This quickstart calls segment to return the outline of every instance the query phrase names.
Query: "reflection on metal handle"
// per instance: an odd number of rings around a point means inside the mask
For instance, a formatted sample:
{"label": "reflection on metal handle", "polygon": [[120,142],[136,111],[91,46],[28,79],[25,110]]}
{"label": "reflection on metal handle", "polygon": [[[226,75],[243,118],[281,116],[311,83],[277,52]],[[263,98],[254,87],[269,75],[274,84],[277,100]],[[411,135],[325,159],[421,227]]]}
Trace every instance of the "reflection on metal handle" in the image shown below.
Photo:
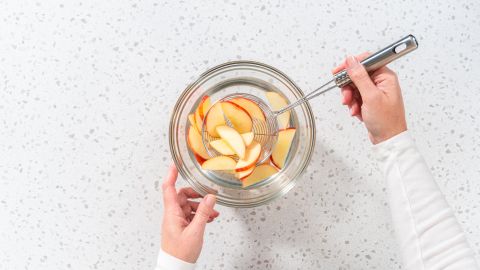
{"label": "reflection on metal handle", "polygon": [[[416,38],[412,35],[409,35],[405,37],[381,50],[365,59],[361,62],[365,67],[368,72],[372,72],[403,56],[416,49],[417,49],[418,45]],[[333,75],[335,82],[338,87],[342,87],[352,82],[351,81],[345,69]]]}

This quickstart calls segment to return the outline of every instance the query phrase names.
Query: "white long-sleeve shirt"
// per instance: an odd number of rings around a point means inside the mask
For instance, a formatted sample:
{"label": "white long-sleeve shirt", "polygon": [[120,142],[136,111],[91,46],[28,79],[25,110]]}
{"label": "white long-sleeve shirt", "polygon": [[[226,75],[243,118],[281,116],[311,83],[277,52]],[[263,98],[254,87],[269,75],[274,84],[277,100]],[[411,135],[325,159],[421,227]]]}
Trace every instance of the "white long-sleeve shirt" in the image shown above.
{"label": "white long-sleeve shirt", "polygon": [[[409,133],[406,131],[388,140],[373,146],[373,150],[385,175],[389,201],[394,226],[404,267],[407,270],[453,269],[470,270],[479,269],[472,250],[469,246],[461,229],[453,213],[433,178],[424,159],[418,151]],[[187,263],[160,251],[156,270],[191,270],[195,268],[195,264]]]}

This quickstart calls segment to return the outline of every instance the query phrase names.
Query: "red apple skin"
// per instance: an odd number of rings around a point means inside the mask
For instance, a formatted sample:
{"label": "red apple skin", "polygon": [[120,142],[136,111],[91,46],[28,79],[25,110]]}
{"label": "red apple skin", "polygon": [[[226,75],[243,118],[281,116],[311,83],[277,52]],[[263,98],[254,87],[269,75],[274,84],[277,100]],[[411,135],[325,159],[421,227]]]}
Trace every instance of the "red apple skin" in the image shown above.
{"label": "red apple skin", "polygon": [[245,171],[251,169],[251,168],[256,166],[256,162],[257,163],[259,158],[257,158],[255,162],[252,165],[236,169],[235,170],[236,172],[240,172]]}
{"label": "red apple skin", "polygon": [[236,172],[239,172],[249,170],[251,168],[256,166],[256,164],[258,161],[261,155],[262,154],[260,154],[252,165],[240,168],[235,169]]}
{"label": "red apple skin", "polygon": [[269,158],[269,159],[271,162],[271,164],[279,170],[281,170],[279,167],[274,161],[271,155]]}
{"label": "red apple skin", "polygon": [[199,164],[200,165],[202,165],[205,160],[206,162],[206,159],[205,159],[200,156],[196,154],[194,154],[194,156],[196,160]]}
{"label": "red apple skin", "polygon": [[237,108],[241,110],[247,114],[251,119],[253,117],[242,107],[238,105],[233,102],[226,100],[228,101],[223,101],[225,102],[233,105]]}
{"label": "red apple skin", "polygon": [[[251,125],[248,130],[240,130],[238,126],[237,128],[234,123],[235,121],[230,120],[234,126],[234,127],[239,133],[243,133],[250,132],[253,130],[253,120],[251,115],[242,107],[228,100],[226,101],[222,101],[222,103],[227,104],[242,112],[246,114],[246,116],[250,118],[250,123]],[[228,115],[226,114],[225,115],[228,119]],[[223,105],[222,108],[223,110]]]}
{"label": "red apple skin", "polygon": [[252,116],[242,107],[230,101],[223,101],[225,102],[233,105],[237,108],[241,110],[247,114],[250,118],[252,122],[252,130],[253,128],[253,123]]}
{"label": "red apple skin", "polygon": [[[235,171],[238,172],[245,171],[251,169],[251,168],[256,166],[256,164],[260,158],[261,156],[261,149],[260,147],[260,152],[258,156],[256,158],[254,162],[247,166],[239,168],[236,168]],[[259,144],[257,143],[256,143],[257,145]]]}
{"label": "red apple skin", "polygon": [[[192,146],[189,138],[187,134],[187,143],[188,147],[192,153],[196,156],[197,156],[202,159],[203,159],[202,164],[203,162],[203,161],[207,160],[196,153]],[[189,129],[191,128],[195,129],[195,127],[189,127]],[[190,132],[190,131],[191,130],[187,131]],[[197,160],[198,162],[198,159]]]}
{"label": "red apple skin", "polygon": [[202,120],[204,119],[204,115],[205,111],[204,113],[203,108],[204,103],[209,97],[210,96],[207,95],[203,96],[197,108],[199,111],[199,115]]}
{"label": "red apple skin", "polygon": [[[249,101],[247,102],[251,102],[253,103],[257,106],[258,106],[257,103],[256,103],[251,100],[247,98],[240,97],[235,99],[241,99]],[[265,122],[266,117],[265,113],[260,109],[261,113],[262,112],[264,119],[260,119],[260,120],[264,120]],[[241,107],[240,105],[236,104],[237,106]],[[251,118],[254,117],[252,116],[249,114]],[[230,102],[233,103],[235,102]]]}

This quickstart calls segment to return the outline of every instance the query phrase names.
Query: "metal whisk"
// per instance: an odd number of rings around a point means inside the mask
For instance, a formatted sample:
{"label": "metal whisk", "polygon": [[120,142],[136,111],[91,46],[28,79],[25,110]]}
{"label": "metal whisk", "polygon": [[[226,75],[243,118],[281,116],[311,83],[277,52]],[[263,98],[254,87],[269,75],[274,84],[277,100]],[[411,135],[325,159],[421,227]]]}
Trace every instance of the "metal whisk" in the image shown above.
{"label": "metal whisk", "polygon": [[[279,130],[278,125],[277,116],[278,116],[313,98],[337,87],[342,87],[347,85],[352,82],[348,75],[346,69],[334,74],[334,78],[296,101],[277,111],[273,111],[263,100],[256,96],[244,93],[238,93],[226,96],[213,104],[211,108],[217,103],[227,101],[236,98],[245,98],[257,104],[259,108],[263,111],[266,120],[254,118],[252,119],[253,123],[252,131],[254,132],[254,140],[261,144],[262,148],[262,154],[257,164],[265,162],[269,157],[277,140]],[[416,49],[418,46],[416,39],[413,35],[409,35],[373,54],[361,62],[365,67],[368,72],[372,72],[403,56]],[[204,120],[202,127],[202,137],[203,143],[206,148],[209,155],[213,157],[219,155],[210,145],[210,141],[217,139],[209,135],[206,129]],[[225,122],[228,126],[233,127],[231,122],[224,114]],[[209,109],[204,119],[206,119],[210,111]]]}

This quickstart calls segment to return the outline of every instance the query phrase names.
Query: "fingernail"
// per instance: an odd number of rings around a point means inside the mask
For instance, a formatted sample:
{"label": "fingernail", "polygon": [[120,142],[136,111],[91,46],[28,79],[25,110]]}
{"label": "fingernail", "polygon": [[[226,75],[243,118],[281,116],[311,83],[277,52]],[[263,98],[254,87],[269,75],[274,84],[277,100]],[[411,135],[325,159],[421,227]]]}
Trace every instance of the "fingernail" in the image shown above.
{"label": "fingernail", "polygon": [[350,113],[352,117],[353,115],[353,106],[350,110]]}
{"label": "fingernail", "polygon": [[350,69],[354,68],[359,65],[359,62],[356,57],[352,56],[348,56],[346,60],[346,69]]}
{"label": "fingernail", "polygon": [[215,204],[216,200],[216,196],[210,194],[206,196],[204,200],[205,200],[205,204],[209,207],[213,207]]}

